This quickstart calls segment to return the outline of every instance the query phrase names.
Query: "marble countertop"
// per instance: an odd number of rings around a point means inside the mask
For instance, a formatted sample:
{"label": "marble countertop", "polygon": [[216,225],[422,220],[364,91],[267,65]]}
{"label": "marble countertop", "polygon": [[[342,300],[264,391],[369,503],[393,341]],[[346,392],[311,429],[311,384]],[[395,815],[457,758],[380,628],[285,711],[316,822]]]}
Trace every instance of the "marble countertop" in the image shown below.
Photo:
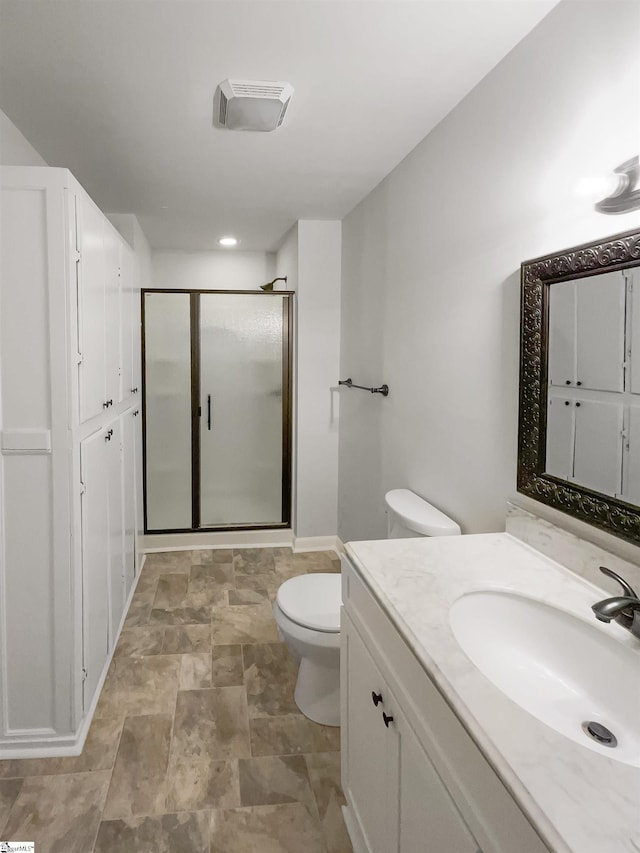
{"label": "marble countertop", "polygon": [[471,662],[456,641],[449,623],[449,609],[454,601],[467,592],[491,589],[515,591],[572,613],[638,651],[640,674],[640,642],[617,624],[604,625],[596,621],[589,607],[606,593],[507,533],[450,537],[352,542],[345,547],[349,558],[454,711],[551,850],[578,853],[640,853],[640,770],[579,745],[533,717],[494,686]]}

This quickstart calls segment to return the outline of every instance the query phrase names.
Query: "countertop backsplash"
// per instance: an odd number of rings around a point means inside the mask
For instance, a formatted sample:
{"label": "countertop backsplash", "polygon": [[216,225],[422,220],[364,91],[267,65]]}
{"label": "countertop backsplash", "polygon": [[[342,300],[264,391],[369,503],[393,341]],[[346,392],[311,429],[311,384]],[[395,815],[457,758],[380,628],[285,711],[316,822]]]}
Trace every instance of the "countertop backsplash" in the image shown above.
{"label": "countertop backsplash", "polygon": [[620,587],[615,581],[608,578],[598,570],[601,565],[606,566],[625,578],[640,595],[640,566],[619,557],[598,546],[579,537],[513,504],[507,503],[506,532],[529,545],[612,595],[620,594]]}

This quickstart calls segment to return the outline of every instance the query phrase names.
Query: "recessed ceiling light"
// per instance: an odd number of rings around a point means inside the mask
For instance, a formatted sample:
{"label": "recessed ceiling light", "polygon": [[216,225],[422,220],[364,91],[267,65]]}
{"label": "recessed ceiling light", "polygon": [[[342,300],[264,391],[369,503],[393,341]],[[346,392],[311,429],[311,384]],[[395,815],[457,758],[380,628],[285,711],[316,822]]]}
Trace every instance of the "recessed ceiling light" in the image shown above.
{"label": "recessed ceiling light", "polygon": [[236,246],[238,242],[237,238],[230,236],[225,236],[218,239],[219,246],[227,247],[231,247]]}

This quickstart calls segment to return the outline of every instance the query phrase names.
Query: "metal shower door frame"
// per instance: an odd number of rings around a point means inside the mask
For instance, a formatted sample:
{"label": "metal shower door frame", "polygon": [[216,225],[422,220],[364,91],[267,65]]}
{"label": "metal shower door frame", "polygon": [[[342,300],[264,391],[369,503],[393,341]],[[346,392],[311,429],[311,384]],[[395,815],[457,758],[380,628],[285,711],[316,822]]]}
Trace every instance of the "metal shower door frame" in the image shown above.
{"label": "metal shower door frame", "polygon": [[[287,528],[291,526],[292,496],[292,443],[293,409],[292,402],[293,380],[293,303],[294,291],[217,290],[174,288],[146,288],[141,291],[142,389],[144,534],[222,532],[226,531]],[[202,414],[200,402],[201,388],[200,343],[200,298],[202,294],[211,295],[249,295],[262,298],[281,298],[283,306],[282,375],[282,501],[280,522],[227,524],[216,526],[200,527],[201,515],[200,471],[201,459],[201,447],[200,424]],[[152,293],[167,293],[188,294],[190,299],[191,421],[191,468],[192,528],[149,529],[147,513],[146,380],[145,335],[145,296]]]}

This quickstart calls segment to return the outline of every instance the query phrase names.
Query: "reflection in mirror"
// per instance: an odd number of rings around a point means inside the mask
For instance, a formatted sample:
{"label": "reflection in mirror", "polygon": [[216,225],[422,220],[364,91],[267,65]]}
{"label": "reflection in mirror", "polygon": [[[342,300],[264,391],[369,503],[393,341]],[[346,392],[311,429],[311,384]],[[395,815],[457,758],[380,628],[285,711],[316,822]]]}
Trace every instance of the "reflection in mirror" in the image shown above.
{"label": "reflection in mirror", "polygon": [[522,267],[521,360],[518,468],[518,491],[640,545],[640,232],[634,231],[524,263]]}
{"label": "reflection in mirror", "polygon": [[[637,473],[640,468],[640,436],[637,432],[640,414],[640,278],[638,270],[630,269],[600,274],[584,279],[573,279],[549,285],[548,393],[545,473],[577,484],[640,506],[640,484]],[[634,303],[634,290],[638,297]]]}

